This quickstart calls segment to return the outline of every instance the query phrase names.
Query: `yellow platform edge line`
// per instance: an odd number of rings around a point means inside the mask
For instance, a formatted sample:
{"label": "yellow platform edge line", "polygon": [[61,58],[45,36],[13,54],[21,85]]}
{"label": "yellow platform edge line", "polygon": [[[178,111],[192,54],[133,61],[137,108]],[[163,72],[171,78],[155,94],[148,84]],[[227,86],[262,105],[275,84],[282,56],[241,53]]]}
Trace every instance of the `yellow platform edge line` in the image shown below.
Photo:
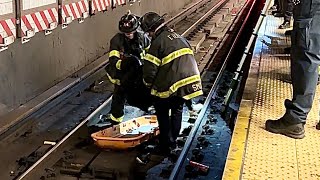
{"label": "yellow platform edge line", "polygon": [[[249,122],[249,117],[238,117],[237,120],[232,137],[231,143],[229,149],[223,176],[222,179],[229,180],[233,180],[240,179],[244,157],[247,138]],[[241,105],[245,104],[249,105],[249,104],[253,105],[251,100],[242,100]]]}
{"label": "yellow platform edge line", "polygon": [[[249,73],[246,82],[245,87],[240,105],[239,112],[235,123],[235,127],[233,133],[230,145],[222,179],[227,180],[234,180],[241,179],[242,169],[246,147],[247,140],[251,115],[258,84],[259,70],[261,55],[258,51],[257,54],[254,54],[251,60]],[[258,39],[256,40],[255,48],[262,46]]]}

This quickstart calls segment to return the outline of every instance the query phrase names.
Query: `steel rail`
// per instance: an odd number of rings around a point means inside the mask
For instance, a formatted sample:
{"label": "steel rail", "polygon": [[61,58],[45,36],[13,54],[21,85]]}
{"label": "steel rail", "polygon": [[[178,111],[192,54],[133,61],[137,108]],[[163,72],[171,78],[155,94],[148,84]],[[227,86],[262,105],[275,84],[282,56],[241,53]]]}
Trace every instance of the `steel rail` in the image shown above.
{"label": "steel rail", "polygon": [[228,106],[231,97],[233,93],[234,88],[236,88],[237,84],[238,81],[241,76],[242,72],[241,73],[243,65],[246,59],[252,44],[258,35],[260,28],[268,10],[269,5],[270,7],[271,0],[267,0],[265,4],[264,8],[261,13],[256,25],[252,33],[249,41],[245,48],[245,50],[239,63],[234,76],[232,80],[233,82],[232,81],[233,86],[229,89],[223,104],[225,107]]}
{"label": "steel rail", "polygon": [[[77,84],[79,84],[79,82],[84,81],[94,74],[94,73],[108,64],[108,59],[104,61],[103,61],[97,66],[92,69],[79,77],[75,78],[73,82],[63,87],[55,93],[35,106],[31,108],[11,122],[15,122],[11,124],[5,129],[6,130],[0,131],[0,139],[4,138],[5,137],[9,134],[22,126],[28,118],[39,115],[39,114],[44,113],[49,109],[57,104],[61,102],[66,98],[72,95],[73,90],[72,92],[73,87],[77,89]],[[185,9],[165,22],[164,24],[170,25],[184,18],[180,18],[180,16],[187,16],[189,11],[193,11],[198,8],[205,3],[206,3],[212,0],[203,1],[205,0],[200,0]],[[106,55],[101,56],[103,57],[98,58],[98,59],[102,58],[106,58]],[[64,95],[62,99],[58,97],[62,97],[63,93]],[[71,91],[70,93],[67,92]],[[41,110],[41,113],[37,113],[40,112]]]}
{"label": "steel rail", "polygon": [[220,1],[215,5],[205,14],[191,26],[183,33],[180,35],[185,36],[192,32],[195,28],[197,26],[203,21],[210,15],[215,11],[219,9],[219,7],[226,3],[226,2],[230,0],[222,0]]}
{"label": "steel rail", "polygon": [[[79,84],[79,82],[84,81],[94,74],[94,73],[108,64],[108,59],[99,64],[97,67],[95,67],[89,71],[79,77],[75,78],[73,82],[63,87],[55,93],[35,106],[28,110],[24,113],[11,122],[15,122],[13,123],[8,126],[5,130],[1,131],[0,132],[0,139],[4,138],[5,137],[9,134],[22,126],[28,118],[47,112],[47,110],[59,103],[63,101],[63,99],[64,99],[72,95],[72,90],[73,88],[77,89],[77,84]],[[186,14],[191,12],[189,11],[193,11],[198,8],[205,3],[206,3],[212,0],[210,0],[204,1],[206,0],[199,0],[176,15],[169,19],[163,24],[166,25],[170,25],[184,18],[189,14]],[[99,59],[104,58],[108,55],[103,55],[102,57],[98,58]],[[63,97],[64,98],[59,98],[59,97]],[[182,18],[179,16],[183,16]]]}
{"label": "steel rail", "polygon": [[111,99],[110,97],[108,100],[107,100],[92,113],[84,120],[80,123],[62,139],[54,146],[45,154],[27,170],[17,178],[17,180],[21,180],[46,158],[53,152],[61,145],[72,135],[86,123],[98,114],[106,105],[110,103]]}
{"label": "steel rail", "polygon": [[[221,79],[223,73],[226,67],[228,60],[233,52],[234,48],[240,37],[240,35],[243,30],[247,20],[249,18],[250,14],[249,12],[246,17],[244,22],[243,22],[241,27],[231,47],[219,72],[208,95],[207,96],[202,109],[201,110],[195,122],[194,126],[189,134],[182,151],[170,175],[169,180],[175,180],[178,176],[181,169],[181,167],[184,163],[186,159],[187,154],[189,151],[192,143],[198,131],[204,117],[205,113],[207,110],[211,101],[215,94],[215,92]],[[249,11],[250,13],[254,5],[254,3],[252,3]],[[253,0],[254,2],[257,0]]]}
{"label": "steel rail", "polygon": [[188,7],[176,15],[169,19],[164,23],[162,24],[166,25],[173,24],[177,22],[182,21],[180,20],[186,17],[181,16],[184,14],[188,12],[189,11],[193,11],[198,8],[200,8],[197,6],[201,6],[201,5],[210,1],[212,0],[203,1],[205,0],[199,0],[199,1],[193,4],[189,7]]}
{"label": "steel rail", "polygon": [[[84,120],[80,123],[71,131],[65,136],[54,146],[46,153],[31,166],[19,176],[15,179],[20,180],[24,178],[38,166],[44,160],[52,153],[56,150],[71,136],[79,129],[85,124],[98,114],[101,110],[105,108],[110,102],[112,98],[112,96],[111,96],[101,105],[91,114]],[[215,5],[214,8],[216,9],[220,6]],[[200,23],[202,22],[198,20],[196,23]],[[186,31],[182,34],[186,35],[187,34]],[[181,15],[183,15],[183,13],[178,13]],[[200,18],[203,20],[206,18]],[[227,1],[228,0],[224,0],[223,2]],[[198,4],[200,2],[199,0]],[[192,25],[195,26],[195,24]],[[171,23],[166,23],[169,24]],[[212,9],[209,11],[211,11]]]}
{"label": "steel rail", "polygon": [[[40,102],[33,107],[26,111],[22,114],[17,117],[12,117],[14,111],[6,115],[2,116],[2,118],[11,120],[11,123],[3,127],[0,133],[0,140],[6,137],[11,133],[15,131],[26,123],[28,119],[39,116],[45,113],[53,107],[60,103],[67,98],[72,96],[76,91],[78,89],[83,89],[86,84],[92,84],[92,77],[96,78],[102,76],[103,67],[107,64],[107,60],[100,61],[106,56],[104,55],[96,60],[102,62],[94,63],[96,62],[91,63],[94,67],[88,71],[80,74],[80,76],[75,78],[71,77],[65,79],[72,79],[72,82],[64,86],[59,89],[53,94],[44,100]],[[19,111],[20,107],[16,110]],[[59,87],[59,84],[55,85]],[[73,74],[77,74],[77,72]],[[78,71],[81,72],[82,70]]]}

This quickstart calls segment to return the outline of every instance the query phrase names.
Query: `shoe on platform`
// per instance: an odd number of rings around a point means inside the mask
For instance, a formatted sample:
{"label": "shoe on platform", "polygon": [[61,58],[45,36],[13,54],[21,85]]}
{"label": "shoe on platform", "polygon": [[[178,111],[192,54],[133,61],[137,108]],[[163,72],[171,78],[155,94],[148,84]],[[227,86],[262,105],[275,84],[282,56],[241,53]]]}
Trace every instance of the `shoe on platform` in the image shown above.
{"label": "shoe on platform", "polygon": [[295,139],[301,139],[305,137],[304,123],[303,125],[302,123],[296,124],[292,124],[288,123],[282,119],[281,118],[277,120],[267,120],[265,124],[265,127],[267,131],[277,134],[281,134]]}

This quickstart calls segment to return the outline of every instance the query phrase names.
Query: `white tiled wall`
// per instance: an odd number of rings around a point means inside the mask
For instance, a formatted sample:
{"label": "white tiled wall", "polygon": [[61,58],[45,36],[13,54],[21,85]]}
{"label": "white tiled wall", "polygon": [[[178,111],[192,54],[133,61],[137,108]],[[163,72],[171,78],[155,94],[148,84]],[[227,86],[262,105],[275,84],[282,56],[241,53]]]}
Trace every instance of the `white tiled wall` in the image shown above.
{"label": "white tiled wall", "polygon": [[13,13],[13,0],[0,0],[0,15],[9,14],[9,13]]}
{"label": "white tiled wall", "polygon": [[26,10],[39,7],[46,5],[52,4],[57,2],[57,0],[23,0],[23,10]]}

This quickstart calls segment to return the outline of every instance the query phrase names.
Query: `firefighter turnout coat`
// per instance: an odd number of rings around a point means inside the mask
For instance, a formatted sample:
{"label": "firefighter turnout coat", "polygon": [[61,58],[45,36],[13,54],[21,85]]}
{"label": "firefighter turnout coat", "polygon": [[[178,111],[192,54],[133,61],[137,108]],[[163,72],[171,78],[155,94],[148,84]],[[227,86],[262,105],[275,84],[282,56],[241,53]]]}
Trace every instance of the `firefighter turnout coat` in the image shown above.
{"label": "firefighter turnout coat", "polygon": [[143,74],[143,80],[145,85],[151,88],[151,94],[160,98],[167,98],[171,96],[179,96],[186,100],[196,97],[203,94],[202,90],[201,79],[198,67],[194,57],[193,51],[190,45],[186,39],[167,27],[163,27],[156,32],[155,36],[152,40],[150,48],[144,59]]}
{"label": "firefighter turnout coat", "polygon": [[149,38],[141,31],[136,31],[135,33],[135,37],[131,40],[125,37],[126,36],[122,33],[118,33],[112,38],[110,42],[109,63],[106,67],[107,75],[109,79],[112,83],[120,86],[121,84],[121,80],[123,76],[132,65],[137,62],[128,62],[134,58],[127,58],[128,55],[132,55],[142,60],[145,55],[145,51],[149,49],[150,42]]}

